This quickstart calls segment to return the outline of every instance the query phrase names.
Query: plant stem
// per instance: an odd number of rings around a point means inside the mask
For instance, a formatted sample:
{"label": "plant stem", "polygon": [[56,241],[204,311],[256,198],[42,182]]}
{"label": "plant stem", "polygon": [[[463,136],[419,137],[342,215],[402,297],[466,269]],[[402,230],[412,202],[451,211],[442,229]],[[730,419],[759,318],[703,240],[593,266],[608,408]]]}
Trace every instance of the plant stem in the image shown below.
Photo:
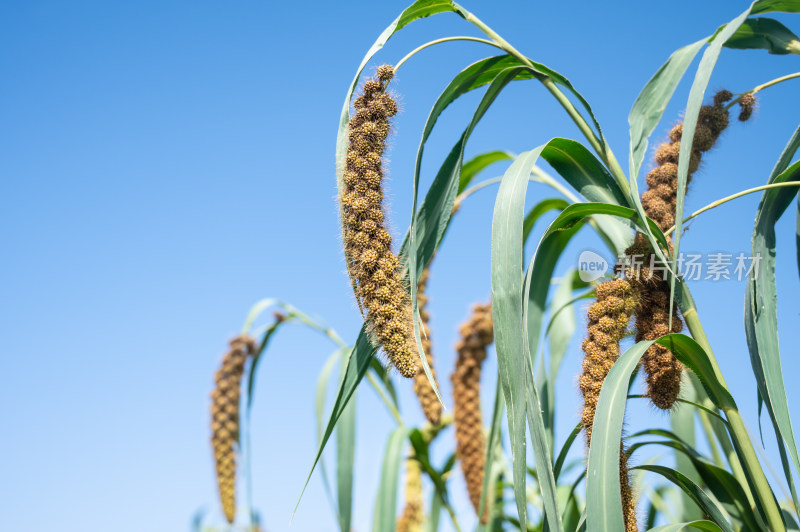
{"label": "plant stem", "polygon": [[[720,405],[728,420],[730,434],[734,445],[751,482],[753,489],[767,520],[770,529],[774,532],[785,532],[781,514],[760,463],[753,445],[749,437],[741,415],[735,403]],[[718,381],[727,391],[727,386],[698,316],[696,308],[686,283],[682,283],[683,293],[680,302],[684,320],[693,337],[705,351]]]}
{"label": "plant stem", "polygon": [[486,34],[498,47],[524,64],[529,67],[535,78],[542,83],[561,105],[612,173],[624,194],[629,196],[629,185],[624,173],[612,152],[605,142],[598,137],[587,122],[553,80],[548,76],[540,72],[531,61],[482,21],[470,12],[462,11],[462,16]]}
{"label": "plant stem", "polygon": [[367,379],[383,402],[399,426],[405,426],[398,411],[383,391],[373,375],[368,371],[366,374]]}
{"label": "plant stem", "polygon": [[445,42],[462,41],[468,41],[477,42],[494,46],[498,46],[493,42],[488,40],[475,37],[465,36],[457,36],[453,37],[447,37],[433,40],[422,45],[413,50],[397,62],[397,63],[394,67],[395,74],[402,65],[417,53],[431,46]]}
{"label": "plant stem", "polygon": [[[769,189],[787,187],[800,187],[800,182],[792,181],[793,182],[772,183],[748,189],[715,201],[698,210],[683,220],[683,224],[706,211],[710,210],[730,201],[749,194]],[[667,236],[677,229],[675,225],[674,225],[663,234]]]}
{"label": "plant stem", "polygon": [[749,94],[755,94],[765,89],[778,84],[785,81],[800,77],[800,71],[792,74],[787,75],[777,78],[758,86],[753,89],[742,94],[738,96],[729,103],[726,107],[726,109],[730,109],[734,105],[738,103],[744,95]]}

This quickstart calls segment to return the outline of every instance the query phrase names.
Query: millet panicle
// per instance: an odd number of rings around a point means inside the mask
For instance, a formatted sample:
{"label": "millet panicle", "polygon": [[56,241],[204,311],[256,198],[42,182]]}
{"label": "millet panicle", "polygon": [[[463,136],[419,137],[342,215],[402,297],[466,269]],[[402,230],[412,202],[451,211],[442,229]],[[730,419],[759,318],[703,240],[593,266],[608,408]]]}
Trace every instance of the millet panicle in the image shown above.
{"label": "millet panicle", "polygon": [[386,140],[390,130],[389,119],[397,113],[397,106],[394,100],[384,89],[395,73],[389,64],[377,68],[376,78],[365,81],[360,95],[354,101],[355,113],[349,121],[349,139],[339,198],[342,216],[343,238],[348,271],[354,286],[355,294],[362,308],[366,310],[366,320],[373,338],[379,343],[393,364],[403,376],[411,378],[417,374],[419,356],[414,339],[410,297],[401,274],[399,260],[391,250],[392,239],[386,227],[383,205],[383,169]]}
{"label": "millet panicle", "polygon": [[[457,355],[455,370],[451,376],[454,399],[454,419],[456,438],[456,453],[461,465],[470,499],[476,513],[480,512],[480,503],[484,473],[486,446],[480,401],[480,382],[482,365],[487,355],[487,348],[493,341],[492,305],[474,305],[472,314],[468,321],[461,326],[460,333],[461,338],[456,345]],[[485,523],[488,517],[489,499],[480,520]]]}
{"label": "millet panicle", "polygon": [[[648,187],[641,197],[645,212],[664,232],[675,224],[678,183],[678,157],[682,142],[683,124],[677,124],[669,134],[670,141],[661,145],[656,152],[657,167],[648,174],[646,180]],[[669,299],[669,282],[653,269],[646,275],[631,275],[631,282],[639,294],[640,304],[636,311],[636,341],[653,340],[671,332],[680,332],[683,326],[676,304],[670,310]],[[672,408],[680,392],[683,366],[669,349],[654,343],[644,354],[642,361],[646,375],[647,393],[653,405],[661,409],[668,410]],[[700,110],[691,151],[687,179],[687,185],[699,166],[703,153],[711,149],[729,122],[729,114],[723,105],[732,98],[732,93],[722,90],[715,95],[713,105],[703,106]],[[626,255],[648,264],[655,257],[646,238],[639,233],[631,247],[626,250]]]}
{"label": "millet panicle", "polygon": [[215,388],[211,394],[211,415],[212,445],[214,453],[220,500],[228,523],[233,523],[236,506],[235,495],[236,473],[236,455],[234,447],[239,438],[239,408],[241,381],[246,361],[255,351],[255,344],[248,336],[240,336],[231,340],[229,350],[224,357],[222,363],[215,376]]}
{"label": "millet panicle", "polygon": [[[588,308],[588,318],[587,335],[581,347],[585,354],[583,361],[583,372],[579,379],[579,387],[583,396],[583,409],[582,420],[586,438],[587,450],[590,445],[594,418],[602,385],[612,366],[619,357],[619,342],[625,334],[632,315],[638,303],[635,291],[626,279],[613,279],[598,285],[596,301]],[[627,456],[620,442],[620,460],[619,467],[622,505],[625,519],[626,532],[634,532],[638,530],[636,517],[635,500],[628,475]]]}

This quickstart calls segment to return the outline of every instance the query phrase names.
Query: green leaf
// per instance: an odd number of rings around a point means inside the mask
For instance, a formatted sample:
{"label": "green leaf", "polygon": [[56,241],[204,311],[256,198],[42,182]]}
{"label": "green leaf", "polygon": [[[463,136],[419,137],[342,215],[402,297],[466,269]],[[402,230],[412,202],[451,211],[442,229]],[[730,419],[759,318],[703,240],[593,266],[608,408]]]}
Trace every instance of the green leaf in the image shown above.
{"label": "green leaf", "polygon": [[[522,68],[507,68],[496,75],[477,107],[471,121],[441,167],[424,201],[417,211],[417,205],[421,160],[424,144],[436,118],[444,106],[473,83],[475,79],[459,74],[438,99],[428,119],[418,153],[415,167],[412,218],[408,239],[403,244],[400,255],[406,258],[409,278],[416,281],[410,283],[412,308],[414,319],[414,333],[419,353],[424,353],[420,339],[419,316],[417,305],[417,281],[422,270],[417,265],[425,266],[433,255],[447,228],[458,188],[465,145],[473,130],[504,87],[521,72]],[[421,356],[422,366],[433,389],[441,402],[441,398],[425,356]],[[435,198],[437,203],[429,202],[428,198]],[[473,75],[478,76],[481,71],[474,71]]]}
{"label": "green leaf", "polygon": [[[317,435],[318,445],[322,438],[325,403],[327,393],[327,387],[334,367],[337,361],[341,361],[348,350],[343,349],[335,351],[324,364],[318,378],[315,397],[315,411]],[[338,503],[335,505],[323,455],[320,458],[320,468],[326,495],[330,502],[338,520],[340,520]]]}
{"label": "green leaf", "polygon": [[[339,522],[341,532],[351,532],[353,481],[355,461],[356,395],[354,391],[352,398],[344,409],[336,427],[337,451],[337,501]],[[346,370],[347,360],[341,356],[341,372],[343,377]]]}
{"label": "green leaf", "polygon": [[770,18],[748,18],[730,39],[726,40],[725,47],[739,49],[766,49],[770,54],[783,55],[792,53],[800,54],[800,38],[780,22]]}
{"label": "green leaf", "polygon": [[655,341],[639,342],[627,350],[612,367],[602,386],[594,421],[592,443],[589,451],[587,485],[587,532],[599,532],[624,529],[621,507],[619,469],[619,451],[628,385],[642,355],[655,342],[670,349],[680,361],[696,374],[707,390],[711,399],[720,407],[735,408],[733,399],[719,380],[707,355],[699,344],[687,336],[680,334],[669,334]]}
{"label": "green leaf", "polygon": [[[708,47],[703,54],[690,90],[684,117],[682,138],[689,139],[694,139],[697,122],[704,95],[713,71],[724,44],[738,29],[742,25],[749,15],[753,5],[723,27],[712,39]],[[678,165],[678,186],[675,212],[676,228],[673,234],[674,252],[673,271],[676,267],[679,255],[683,224],[684,203],[692,143],[683,141],[680,146]],[[674,298],[675,282],[674,275],[670,280],[670,306]]]}
{"label": "green leaf", "polygon": [[[695,410],[686,404],[679,404],[670,411],[670,424],[673,431],[690,445],[695,446]],[[680,518],[685,521],[695,521],[703,517],[699,507],[693,503],[687,494],[681,492],[681,508]],[[677,469],[682,472],[695,483],[700,483],[699,474],[694,468],[690,459],[676,451],[675,456]],[[687,375],[683,375],[683,382],[681,387],[683,399],[691,401],[695,399],[695,389],[689,385]]]}
{"label": "green leaf", "polygon": [[600,202],[628,206],[628,200],[611,174],[593,154],[579,142],[563,138],[553,138],[542,152],[542,156],[553,168],[557,172],[586,199],[593,202]]}
{"label": "green leaf", "polygon": [[797,261],[798,273],[800,276],[800,195],[798,195],[797,207],[796,222],[796,249]]}
{"label": "green leaf", "polygon": [[800,12],[800,0],[760,0],[752,7],[752,13],[757,14],[776,11],[783,12],[797,13]]}
{"label": "green leaf", "polygon": [[[500,379],[507,408],[507,415],[512,455],[514,491],[521,527],[525,529],[527,516],[526,501],[526,361],[524,357],[522,332],[522,297],[523,291],[522,261],[524,201],[529,176],[543,148],[539,148],[520,154],[503,176],[495,203],[492,226],[491,259],[491,285],[492,289],[494,333]],[[549,468],[549,459],[546,464]]]}
{"label": "green leaf", "polygon": [[541,216],[550,211],[555,210],[562,211],[571,204],[562,198],[549,198],[541,201],[532,207],[526,215],[523,222],[523,242],[527,242],[529,236],[535,224]]}
{"label": "green leaf", "polygon": [[576,328],[576,320],[573,307],[570,303],[572,296],[573,277],[577,270],[571,268],[563,277],[553,297],[550,307],[552,315],[553,309],[558,309],[558,314],[553,318],[552,327],[548,335],[550,359],[548,373],[543,371],[538,374],[541,384],[542,410],[550,448],[554,448],[554,440],[556,417],[555,402],[555,385],[557,381],[559,370],[568,346]]}
{"label": "green leaf", "polygon": [[554,465],[554,474],[556,478],[558,478],[562,469],[567,456],[572,445],[582,430],[582,423],[579,423],[570,434],[562,447]]}
{"label": "green leaf", "polygon": [[[501,428],[503,412],[505,408],[504,396],[502,392],[502,385],[498,377],[495,389],[495,395],[492,418],[489,434],[486,447],[486,454],[484,468],[484,477],[483,481],[478,515],[484,515],[484,509],[487,504],[491,504],[490,486],[493,486],[493,481],[497,475],[495,464],[496,455],[502,452],[501,437]],[[494,512],[495,508],[490,508],[490,512]],[[480,527],[485,530],[486,526]]]}
{"label": "green leaf", "polygon": [[710,521],[700,520],[695,521],[661,526],[650,529],[650,532],[679,532],[685,530],[692,529],[710,532],[722,532],[719,526]]}
{"label": "green leaf", "polygon": [[381,472],[380,481],[376,497],[373,518],[373,532],[394,532],[396,524],[398,486],[400,465],[403,460],[403,452],[408,432],[405,427],[397,427],[390,434],[386,446]]}
{"label": "green leaf", "polygon": [[[752,241],[752,257],[760,257],[758,272],[751,271],[748,281],[745,299],[745,330],[753,369],[758,387],[759,396],[764,403],[775,427],[785,476],[790,487],[795,505],[800,506],[787,458],[785,444],[796,469],[800,469],[796,443],[793,431],[781,365],[777,318],[777,288],[775,276],[775,263],[776,247],[775,224],[794,199],[797,191],[793,189],[773,189],[765,191],[758,208]],[[783,152],[769,178],[768,183],[800,181],[800,162],[787,166],[800,145],[800,127],[798,127]]]}
{"label": "green leaf", "polygon": [[350,111],[350,102],[362,72],[366,65],[391,37],[396,32],[416,20],[438,13],[449,11],[454,12],[456,8],[453,3],[448,0],[418,0],[402,12],[379,36],[364,56],[348,89],[340,116],[340,121],[337,135],[336,152],[336,167],[337,189],[340,194],[344,185],[342,180],[345,166],[345,159],[348,142]]}
{"label": "green leaf", "polygon": [[438,491],[434,490],[431,496],[430,510],[427,522],[427,532],[437,532],[439,528],[439,524],[443,502]]}
{"label": "green leaf", "polygon": [[370,343],[365,327],[363,325],[354,348],[348,351],[344,358],[346,362],[346,370],[342,379],[327,423],[320,439],[319,446],[311,467],[294,510],[295,513],[316,465],[319,461],[326,444],[333,432],[334,428],[361,380],[367,371],[369,367],[377,348]]}
{"label": "green leaf", "polygon": [[668,103],[681,79],[698,52],[709,39],[705,38],[679,49],[672,54],[647,83],[638,96],[629,114],[630,136],[629,173],[632,196],[638,196],[637,185],[638,174],[647,148],[649,137],[662,117]]}
{"label": "green leaf", "polygon": [[722,509],[705,493],[703,489],[683,474],[670,468],[662,466],[645,464],[632,468],[634,470],[643,470],[659,474],[682,489],[682,491],[691,497],[695,502],[712,520],[724,532],[734,532],[732,527],[725,517]]}
{"label": "green leaf", "polygon": [[394,24],[397,25],[393,28],[392,33],[396,32],[412,22],[419,19],[443,12],[456,12],[456,8],[453,2],[449,0],[418,0],[403,11]]}
{"label": "green leaf", "polygon": [[463,164],[459,181],[458,194],[461,194],[471,183],[475,176],[491,165],[498,162],[512,160],[514,156],[504,151],[491,151],[476,156]]}
{"label": "green leaf", "polygon": [[[747,530],[758,530],[766,528],[752,509],[747,495],[741,485],[732,474],[710,462],[698,453],[694,448],[672,432],[660,429],[650,429],[635,434],[630,437],[639,437],[645,435],[654,435],[669,438],[669,441],[654,441],[638,442],[630,447],[629,451],[634,454],[638,448],[648,445],[659,445],[674,449],[677,453],[691,462],[693,469],[699,476],[699,480],[692,479],[696,484],[704,483],[707,490],[717,498],[731,515],[744,522]],[[682,471],[680,465],[677,470]]]}

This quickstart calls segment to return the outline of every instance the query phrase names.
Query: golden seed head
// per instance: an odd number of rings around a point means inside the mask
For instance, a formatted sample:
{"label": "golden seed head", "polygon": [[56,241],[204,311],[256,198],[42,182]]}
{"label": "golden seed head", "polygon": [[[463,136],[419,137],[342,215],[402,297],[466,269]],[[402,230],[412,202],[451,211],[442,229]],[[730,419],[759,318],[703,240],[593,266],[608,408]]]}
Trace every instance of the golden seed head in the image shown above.
{"label": "golden seed head", "polygon": [[[456,453],[461,465],[471,502],[477,514],[480,507],[485,459],[485,443],[480,402],[480,381],[482,364],[486,357],[486,349],[493,341],[492,304],[474,306],[472,316],[460,329],[461,339],[457,345],[458,354],[455,370],[451,376],[454,398],[454,421],[456,432]],[[488,516],[488,503],[480,520],[485,523]]]}
{"label": "golden seed head", "polygon": [[230,341],[230,349],[223,359],[221,366],[215,375],[216,385],[211,394],[212,401],[211,410],[212,447],[215,457],[219,495],[227,521],[232,524],[235,514],[235,478],[236,470],[234,445],[238,439],[239,427],[239,404],[241,380],[247,358],[255,352],[255,343],[249,337],[241,336]]}
{"label": "golden seed head", "polygon": [[379,66],[376,72],[376,75],[379,80],[385,83],[389,81],[393,78],[394,74],[394,67],[385,63],[384,65]]}

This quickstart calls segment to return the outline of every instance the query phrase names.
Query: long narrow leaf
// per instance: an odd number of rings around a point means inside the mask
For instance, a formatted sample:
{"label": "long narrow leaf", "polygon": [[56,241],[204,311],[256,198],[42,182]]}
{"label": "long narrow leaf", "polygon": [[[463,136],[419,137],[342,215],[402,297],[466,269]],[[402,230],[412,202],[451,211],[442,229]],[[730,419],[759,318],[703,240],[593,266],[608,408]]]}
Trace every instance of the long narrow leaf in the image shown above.
{"label": "long narrow leaf", "polygon": [[725,517],[721,508],[713,501],[708,496],[703,489],[687,477],[679,472],[667,467],[655,465],[641,465],[632,469],[643,470],[659,474],[679,487],[685,493],[691,497],[695,502],[712,520],[724,532],[734,532],[732,527]]}
{"label": "long narrow leaf", "polygon": [[[749,16],[753,3],[746,10],[722,28],[712,39],[701,59],[688,98],[682,128],[682,139],[694,139],[698,118],[704,95],[722,48],[725,43],[738,29]],[[681,142],[678,163],[677,197],[675,210],[674,253],[673,269],[677,267],[677,263],[683,229],[683,218],[684,204],[690,159],[693,146],[692,142]],[[676,277],[670,276],[670,306],[674,297]]]}
{"label": "long narrow leaf", "polygon": [[400,466],[403,460],[403,453],[408,433],[406,428],[398,427],[391,432],[387,441],[375,503],[373,518],[373,532],[394,532],[396,524],[396,509]]}
{"label": "long narrow leaf", "polygon": [[766,49],[770,54],[783,55],[792,53],[800,54],[800,38],[780,22],[770,18],[748,18],[733,36],[726,41],[725,46],[729,48],[748,49]]}
{"label": "long narrow leaf", "polygon": [[522,237],[525,193],[528,183],[528,177],[542,150],[540,147],[519,155],[503,177],[495,204],[492,227],[491,279],[495,341],[500,378],[507,408],[507,414],[513,466],[513,479],[516,504],[521,526],[525,529],[527,516],[526,499],[526,362],[524,358],[522,332],[522,297],[523,289],[522,260]]}
{"label": "long narrow leaf", "polygon": [[594,420],[592,441],[589,452],[587,486],[587,532],[601,532],[624,529],[621,505],[619,467],[619,448],[628,386],[632,374],[645,351],[655,342],[670,349],[680,361],[696,374],[717,406],[736,407],[733,399],[719,381],[706,353],[693,339],[681,334],[669,334],[655,341],[639,342],[627,350],[612,367],[603,383]]}
{"label": "long narrow leaf", "polygon": [[[776,247],[775,224],[794,199],[797,191],[793,189],[774,189],[765,191],[758,208],[752,241],[752,258],[759,260],[757,273],[753,268],[749,276],[745,300],[745,328],[752,366],[758,387],[759,399],[763,400],[777,433],[785,475],[796,507],[800,507],[791,471],[784,454],[784,441],[796,469],[800,469],[800,464],[786,394],[781,364],[777,322],[777,286],[775,276],[775,261]],[[770,176],[768,183],[800,181],[800,161],[789,167],[789,163],[800,145],[800,128],[799,126],[784,150]]]}
{"label": "long narrow leaf", "polygon": [[[343,411],[336,428],[337,474],[337,501],[339,522],[341,532],[350,532],[353,502],[353,482],[355,462],[356,396],[356,391]],[[342,378],[346,370],[346,359],[342,357],[341,365]]]}

